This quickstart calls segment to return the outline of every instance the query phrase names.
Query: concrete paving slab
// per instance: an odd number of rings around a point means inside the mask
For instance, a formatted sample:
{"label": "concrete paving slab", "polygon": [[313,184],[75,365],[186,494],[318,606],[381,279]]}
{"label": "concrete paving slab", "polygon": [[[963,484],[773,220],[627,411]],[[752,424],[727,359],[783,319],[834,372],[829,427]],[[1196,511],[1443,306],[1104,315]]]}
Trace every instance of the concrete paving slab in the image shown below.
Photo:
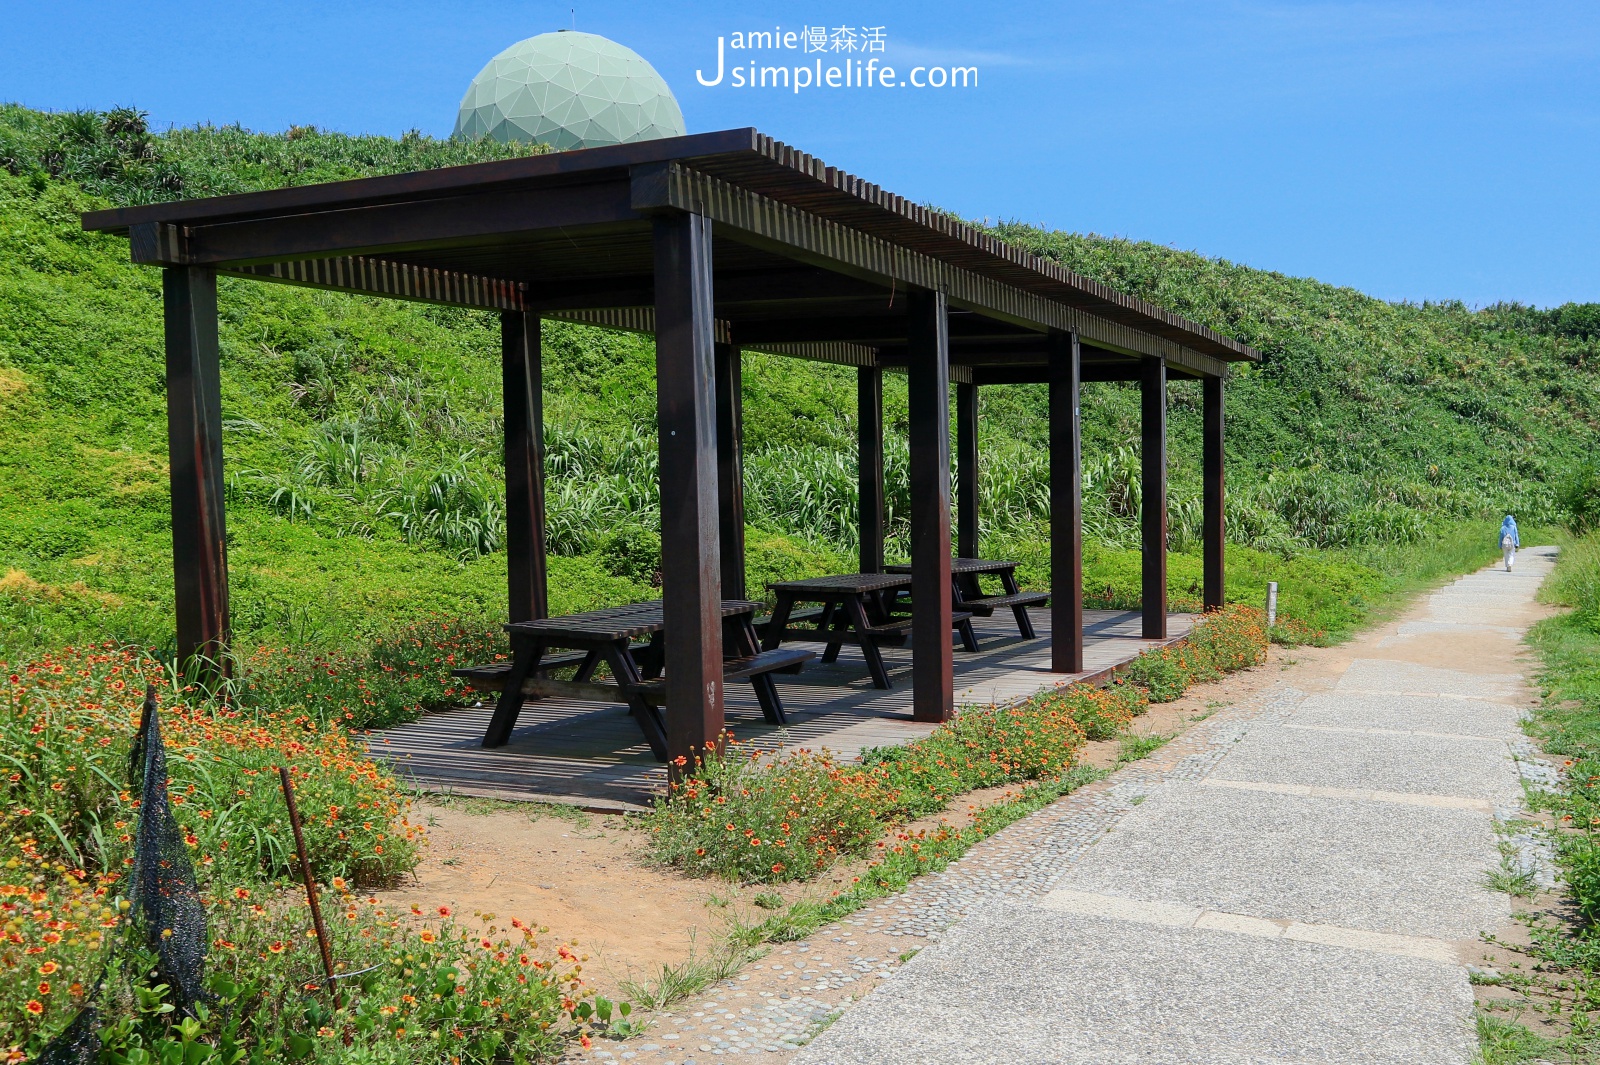
{"label": "concrete paving slab", "polygon": [[1202,786],[1209,788],[1223,788],[1315,798],[1373,801],[1420,807],[1467,810],[1489,815],[1496,812],[1496,805],[1488,800],[1455,796],[1429,795],[1412,792],[1394,792],[1362,788],[1348,788],[1231,780],[1210,776],[1201,781]]}
{"label": "concrete paving slab", "polygon": [[1014,905],[977,914],[920,955],[822,1034],[795,1059],[807,1065],[1307,1065],[1466,1065],[1474,1050],[1470,991],[1463,969],[1452,963],[1212,929],[1156,926]]}
{"label": "concrete paving slab", "polygon": [[1485,700],[1406,695],[1346,695],[1310,695],[1288,717],[1289,722],[1300,725],[1327,727],[1378,728],[1479,736],[1510,741],[1522,737],[1519,723],[1523,715],[1519,707]]}
{"label": "concrete paving slab", "polygon": [[1399,934],[1461,940],[1494,928],[1510,914],[1507,899],[1484,888],[1483,879],[1499,858],[1490,814],[1467,810],[1174,784],[1139,805],[1056,886],[1155,902],[1172,902],[1226,912]]}
{"label": "concrete paving slab", "polygon": [[1480,674],[1382,659],[1355,659],[1334,687],[1339,692],[1446,695],[1514,702],[1526,701],[1522,674]]}
{"label": "concrete paving slab", "polygon": [[1056,889],[1046,894],[1038,904],[1044,908],[1087,916],[1104,917],[1162,926],[1206,928],[1269,939],[1284,938],[1422,958],[1452,963],[1459,961],[1457,946],[1452,942],[1433,938],[1382,933],[1300,922],[1280,921],[1168,903],[1141,902],[1120,897],[1066,889]]}
{"label": "concrete paving slab", "polygon": [[[1496,632],[1511,638],[1520,638],[1522,630],[1518,626],[1493,624],[1474,621],[1410,621],[1401,623],[1396,630],[1398,637],[1411,637],[1439,633],[1480,632]],[[1380,646],[1399,646],[1399,641],[1391,637],[1381,641]]]}
{"label": "concrete paving slab", "polygon": [[1474,798],[1503,803],[1514,803],[1522,794],[1509,748],[1504,740],[1395,733],[1342,732],[1257,724],[1216,767],[1212,775],[1225,779]]}

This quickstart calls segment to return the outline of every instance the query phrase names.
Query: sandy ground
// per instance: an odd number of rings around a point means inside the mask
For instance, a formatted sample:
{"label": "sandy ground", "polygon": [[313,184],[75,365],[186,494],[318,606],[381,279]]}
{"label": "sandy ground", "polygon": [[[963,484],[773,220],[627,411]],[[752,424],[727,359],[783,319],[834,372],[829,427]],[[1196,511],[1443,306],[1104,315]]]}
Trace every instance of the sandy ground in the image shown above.
{"label": "sandy ground", "polygon": [[428,827],[429,844],[413,880],[383,894],[384,900],[405,907],[417,902],[428,913],[442,903],[452,906],[459,916],[478,915],[503,926],[512,917],[549,929],[553,941],[577,943],[589,958],[585,975],[604,990],[615,990],[620,980],[643,978],[686,956],[697,938],[719,927],[722,901],[743,900],[760,890],[689,879],[647,864],[638,856],[640,835],[619,817],[603,817],[565,808],[472,799],[423,799],[415,813]]}

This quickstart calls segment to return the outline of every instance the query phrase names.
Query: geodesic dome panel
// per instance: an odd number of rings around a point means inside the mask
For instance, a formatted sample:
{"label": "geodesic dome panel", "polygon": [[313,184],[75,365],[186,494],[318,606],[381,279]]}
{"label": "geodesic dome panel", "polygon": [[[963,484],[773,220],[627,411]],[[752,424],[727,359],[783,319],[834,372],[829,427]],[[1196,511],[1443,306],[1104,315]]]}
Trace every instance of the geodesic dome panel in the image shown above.
{"label": "geodesic dome panel", "polygon": [[523,40],[494,57],[473,80],[462,101],[453,135],[476,139],[486,135],[502,142],[546,143],[559,150],[606,145],[683,135],[685,128],[681,110],[666,83],[648,62],[630,49],[600,36],[573,31],[558,31]]}

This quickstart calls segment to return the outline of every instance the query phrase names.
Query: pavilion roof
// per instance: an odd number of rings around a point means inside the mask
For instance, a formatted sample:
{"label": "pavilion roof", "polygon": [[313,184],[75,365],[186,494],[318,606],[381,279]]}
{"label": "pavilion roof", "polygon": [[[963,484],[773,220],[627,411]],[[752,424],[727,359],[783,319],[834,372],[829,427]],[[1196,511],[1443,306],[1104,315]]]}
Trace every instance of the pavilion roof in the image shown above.
{"label": "pavilion roof", "polygon": [[1161,354],[1179,375],[1221,376],[1229,362],[1260,360],[1257,351],[1216,331],[1088,278],[936,210],[921,206],[751,129],[745,128],[385,176],[91,212],[83,217],[84,228],[129,234],[136,262],[166,265],[209,264],[224,272],[343,290],[499,309],[533,308],[553,317],[649,331],[653,324],[652,217],[662,211],[695,210],[713,219],[716,311],[721,338],[748,347],[840,362],[893,366],[904,361],[903,293],[910,286],[945,288],[951,303],[951,359],[957,379],[1023,380],[1042,362],[1046,329],[1078,331],[1087,363]]}

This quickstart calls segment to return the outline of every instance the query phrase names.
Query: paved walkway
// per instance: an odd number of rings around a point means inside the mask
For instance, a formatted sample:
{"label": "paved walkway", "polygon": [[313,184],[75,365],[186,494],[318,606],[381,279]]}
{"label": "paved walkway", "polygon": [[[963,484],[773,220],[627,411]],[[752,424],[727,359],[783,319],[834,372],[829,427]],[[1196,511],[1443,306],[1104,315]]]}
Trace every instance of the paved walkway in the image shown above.
{"label": "paved walkway", "polygon": [[1259,694],[1222,709],[1149,757],[1034,814],[975,847],[960,862],[798,943],[778,946],[756,966],[655,1018],[645,1036],[572,1054],[572,1062],[643,1065],[705,1065],[730,1058],[802,1065],[1132,1065],[1367,1065],[1468,1065],[1476,1046],[1466,964],[1477,959],[1477,935],[1508,920],[1510,903],[1483,883],[1499,859],[1494,823],[1517,812],[1522,777],[1549,778],[1517,724],[1532,696],[1521,673],[1520,634],[1545,611],[1532,601],[1555,551],[1524,551],[1515,574],[1482,570],[1422,599],[1406,616],[1339,648],[1296,652],[1299,663],[1255,686]]}
{"label": "paved walkway", "polygon": [[[1054,876],[1029,876],[1027,860],[998,858],[1022,889],[1006,892],[967,864],[986,860],[981,848],[939,878],[966,916],[848,1010],[793,1059],[807,1065],[1034,1063],[1236,1065],[1295,1063],[1467,1065],[1476,1049],[1466,963],[1478,934],[1508,919],[1509,901],[1483,884],[1498,858],[1494,818],[1515,813],[1522,793],[1519,770],[1531,753],[1517,723],[1530,698],[1517,656],[1517,639],[1537,615],[1532,597],[1553,561],[1553,549],[1524,551],[1514,574],[1483,570],[1427,597],[1402,620],[1352,644],[1320,673],[1196,728],[1169,768],[1103,794],[1094,841],[1080,840],[1089,809],[1063,814],[1061,803],[1020,835]],[[879,911],[872,929],[937,935],[941,919],[962,916],[936,904],[924,915],[900,905]]]}

